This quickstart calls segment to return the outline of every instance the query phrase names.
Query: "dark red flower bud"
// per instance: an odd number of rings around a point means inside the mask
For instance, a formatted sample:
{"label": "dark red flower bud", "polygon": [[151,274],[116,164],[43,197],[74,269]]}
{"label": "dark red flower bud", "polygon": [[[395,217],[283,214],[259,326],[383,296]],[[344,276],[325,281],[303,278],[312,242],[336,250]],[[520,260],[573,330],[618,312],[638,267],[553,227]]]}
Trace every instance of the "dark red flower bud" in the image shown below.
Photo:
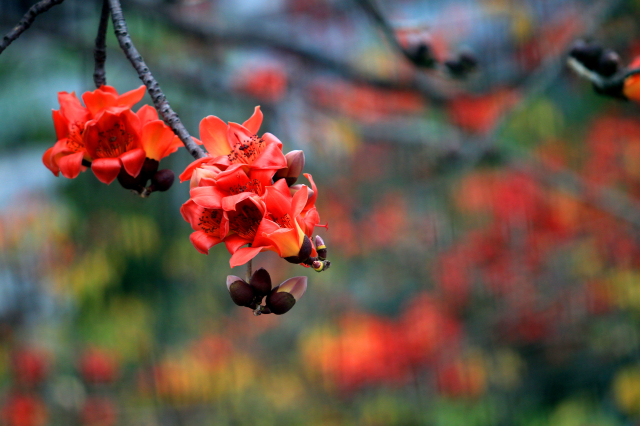
{"label": "dark red flower bud", "polygon": [[279,169],[274,176],[274,180],[284,178],[288,186],[295,184],[305,165],[305,161],[304,152],[301,150],[294,150],[286,154],[285,157],[287,161],[287,168]]}
{"label": "dark red flower bud", "polygon": [[168,169],[164,169],[157,172],[153,177],[151,183],[151,187],[152,191],[165,191],[169,189],[172,185],[174,181],[175,177],[173,171]]}
{"label": "dark red flower bud", "polygon": [[318,258],[321,260],[325,260],[327,257],[327,249],[322,238],[318,235],[315,238],[315,240],[316,250],[318,254]]}
{"label": "dark red flower bud", "polygon": [[285,257],[284,259],[291,263],[298,264],[303,262],[309,258],[312,252],[313,248],[312,244],[309,238],[305,234],[304,238],[303,243],[300,250],[298,255],[296,256]]}
{"label": "dark red flower bud", "polygon": [[281,315],[289,311],[302,296],[306,290],[307,286],[307,277],[295,277],[287,280],[272,290],[266,300],[266,305],[273,314]]}
{"label": "dark red flower bud", "polygon": [[427,43],[423,42],[419,42],[405,49],[406,54],[409,59],[417,66],[423,68],[432,68],[436,65],[436,60],[434,56],[431,47]]}
{"label": "dark red flower bud", "polygon": [[146,158],[139,176],[143,180],[141,185],[145,186],[147,181],[153,177],[158,170],[159,165],[159,161],[150,158]]}
{"label": "dark red flower bud", "polygon": [[618,54],[614,51],[610,49],[605,49],[599,59],[597,71],[601,76],[609,77],[615,74],[619,69],[621,65],[621,60]]}
{"label": "dark red flower bud", "polygon": [[134,177],[128,174],[123,167],[118,174],[117,179],[120,184],[123,188],[136,191],[140,193],[143,189],[142,179],[139,177],[142,175],[138,175],[138,177]]}
{"label": "dark red flower bud", "polygon": [[263,268],[260,268],[254,272],[251,278],[249,283],[253,289],[256,295],[260,297],[264,297],[270,293],[272,289],[272,284],[270,276],[267,270]]}
{"label": "dark red flower bud", "polygon": [[603,50],[602,46],[593,43],[589,43],[584,40],[577,40],[570,51],[569,55],[574,58],[588,69],[595,71],[598,66]]}
{"label": "dark red flower bud", "polygon": [[253,288],[247,283],[239,277],[231,275],[227,277],[227,286],[231,297],[234,303],[239,306],[247,307],[252,304],[252,302],[255,296]]}

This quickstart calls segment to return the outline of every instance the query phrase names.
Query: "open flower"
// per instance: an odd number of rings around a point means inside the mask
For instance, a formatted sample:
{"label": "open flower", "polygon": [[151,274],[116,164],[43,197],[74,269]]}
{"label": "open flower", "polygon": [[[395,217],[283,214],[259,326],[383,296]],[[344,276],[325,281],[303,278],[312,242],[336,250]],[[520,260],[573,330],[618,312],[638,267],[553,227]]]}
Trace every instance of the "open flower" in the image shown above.
{"label": "open flower", "polygon": [[277,170],[287,167],[287,162],[282,151],[282,144],[276,136],[266,132],[262,137],[256,136],[262,122],[263,116],[258,105],[252,116],[241,125],[233,122],[226,124],[216,116],[209,116],[203,119],[200,124],[200,136],[203,144],[210,155],[197,160],[188,166],[180,176],[181,181],[190,180],[195,170],[205,166],[215,166],[220,169],[225,169],[231,165],[240,164],[247,174],[251,169],[272,170],[274,175]]}
{"label": "open flower", "polygon": [[104,85],[92,92],[85,92],[82,97],[85,103],[86,107],[82,105],[75,93],[59,92],[58,97],[61,109],[52,112],[57,139],[56,144],[45,152],[43,159],[43,164],[57,176],[61,173],[68,178],[76,178],[80,172],[87,168],[81,164],[83,159],[90,161],[84,146],[83,135],[86,123],[106,109],[114,107],[121,107],[130,108],[141,100],[145,92],[145,85],[119,96],[113,87]]}

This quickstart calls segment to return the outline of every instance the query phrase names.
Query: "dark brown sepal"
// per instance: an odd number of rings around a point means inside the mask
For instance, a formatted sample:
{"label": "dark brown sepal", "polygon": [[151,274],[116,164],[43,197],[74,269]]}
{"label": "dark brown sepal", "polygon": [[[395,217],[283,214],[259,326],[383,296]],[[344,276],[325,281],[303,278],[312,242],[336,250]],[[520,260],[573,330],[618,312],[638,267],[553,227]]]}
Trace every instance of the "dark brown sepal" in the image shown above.
{"label": "dark brown sepal", "polygon": [[261,298],[267,295],[271,292],[272,288],[272,282],[269,274],[267,270],[263,268],[260,268],[254,272],[251,278],[249,283],[258,297]]}
{"label": "dark brown sepal", "polygon": [[267,308],[269,308],[272,313],[276,315],[281,315],[287,312],[295,305],[296,301],[294,297],[290,293],[284,292],[277,292],[275,288],[267,297],[266,302]]}
{"label": "dark brown sepal", "polygon": [[150,189],[153,191],[166,191],[172,186],[175,179],[174,172],[168,169],[164,169],[159,171],[155,173],[151,181]]}
{"label": "dark brown sepal", "polygon": [[227,280],[227,284],[230,295],[234,303],[239,306],[248,307],[252,305],[255,296],[253,288],[249,284],[244,281],[240,279],[234,280],[233,282],[229,283],[231,276]]}
{"label": "dark brown sepal", "polygon": [[303,243],[300,250],[298,255],[296,256],[285,257],[284,259],[291,263],[298,264],[302,263],[307,260],[310,256],[313,250],[313,246],[309,238],[305,234],[304,238]]}

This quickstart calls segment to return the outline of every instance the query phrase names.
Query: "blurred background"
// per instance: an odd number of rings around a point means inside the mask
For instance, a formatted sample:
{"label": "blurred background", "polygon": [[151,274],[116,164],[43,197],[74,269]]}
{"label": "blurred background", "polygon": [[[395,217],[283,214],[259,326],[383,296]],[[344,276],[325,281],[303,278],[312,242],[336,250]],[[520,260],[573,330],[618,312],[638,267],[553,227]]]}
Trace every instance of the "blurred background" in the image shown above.
{"label": "blurred background", "polygon": [[[102,2],[69,0],[37,18],[33,26],[0,56],[0,423],[9,426],[84,425],[323,425],[407,426],[428,425],[614,426],[640,425],[640,105],[602,98],[565,67],[566,53],[573,40],[587,35],[618,51],[626,64],[640,52],[640,1],[559,0],[377,0],[376,4],[403,44],[425,39],[441,61],[469,49],[479,59],[478,71],[463,82],[414,67],[389,40],[357,0],[300,0],[124,1],[131,37],[188,129],[198,137],[198,123],[207,114],[242,123],[259,104],[266,117],[260,132],[272,132],[284,142],[284,150],[303,149],[319,190],[318,205],[332,268],[321,274],[286,263],[273,254],[260,254],[253,266],[267,268],[276,284],[296,274],[310,277],[307,293],[286,316],[255,316],[231,302],[225,284],[227,274],[244,275],[244,268],[229,269],[227,250],[217,246],[209,256],[198,254],[189,241],[190,228],[178,211],[189,195],[187,182],[142,200],[114,183],[107,187],[88,172],[73,180],[55,177],[41,164],[42,153],[56,141],[50,109],[58,109],[56,92],[93,90],[93,45]],[[122,93],[142,84],[118,48],[109,28],[106,81]],[[0,0],[0,33],[6,33],[34,2]],[[182,149],[160,165],[180,173],[192,158]]]}

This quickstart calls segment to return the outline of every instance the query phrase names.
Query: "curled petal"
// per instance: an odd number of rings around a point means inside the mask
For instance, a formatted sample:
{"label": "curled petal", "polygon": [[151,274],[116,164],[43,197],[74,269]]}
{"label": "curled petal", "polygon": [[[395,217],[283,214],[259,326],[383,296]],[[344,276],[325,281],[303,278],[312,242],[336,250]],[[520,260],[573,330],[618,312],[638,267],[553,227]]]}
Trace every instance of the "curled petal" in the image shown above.
{"label": "curled petal", "polygon": [[191,189],[190,194],[192,199],[194,203],[202,207],[212,209],[222,209],[222,198],[228,195],[215,186],[202,186],[200,187],[196,187]]}
{"label": "curled petal", "polygon": [[72,179],[78,176],[81,170],[83,156],[83,152],[79,152],[61,157],[58,160],[58,165],[63,176],[67,178]]}
{"label": "curled petal", "polygon": [[81,96],[84,102],[93,117],[96,115],[102,110],[109,107],[116,106],[117,102],[117,95],[107,91],[98,89],[92,92],[86,92]]}
{"label": "curled petal", "polygon": [[212,158],[208,156],[196,160],[187,166],[187,167],[183,173],[179,176],[180,182],[183,182],[191,179],[194,170],[204,163],[210,161]]}
{"label": "curled petal", "polygon": [[78,122],[83,123],[87,121],[90,117],[89,111],[81,104],[79,99],[76,97],[75,93],[59,92],[58,94],[58,98],[60,106],[60,114],[66,118],[70,124]]}
{"label": "curled petal", "polygon": [[146,86],[142,85],[138,88],[125,93],[118,98],[117,106],[124,106],[130,108],[139,102],[143,98],[146,91]]}
{"label": "curled petal", "polygon": [[209,235],[203,231],[195,231],[190,236],[190,240],[194,246],[200,253],[207,254],[209,253],[209,249],[223,241],[220,239]]}
{"label": "curled petal", "polygon": [[98,158],[93,161],[91,168],[98,179],[99,180],[104,183],[109,184],[115,180],[121,168],[121,162],[119,158]]}
{"label": "curled petal", "polygon": [[281,146],[277,146],[276,144],[267,144],[262,153],[258,157],[254,163],[253,161],[252,167],[260,169],[275,169],[277,170],[288,166],[287,165],[286,159],[282,151]]}
{"label": "curled petal", "polygon": [[[155,120],[157,121],[147,122],[142,128],[141,139],[141,143],[147,157],[159,161],[166,156],[174,152],[182,145],[180,141],[170,128],[164,124],[164,122],[160,120]],[[174,139],[178,139],[178,145],[174,144]]]}
{"label": "curled petal", "polygon": [[226,237],[224,241],[227,249],[231,255],[233,254],[244,245],[251,243],[251,241],[245,239],[236,234],[233,234]]}
{"label": "curled petal", "polygon": [[280,257],[288,257],[297,256],[300,251],[301,243],[297,230],[293,228],[281,228],[270,234],[262,234],[265,238],[269,239],[276,248]]}
{"label": "curled petal", "polygon": [[42,159],[43,163],[55,176],[59,176],[59,168],[56,163],[52,161],[52,156],[51,154],[53,150],[53,147],[50,147],[50,148],[46,150],[44,154]]}
{"label": "curled petal", "polygon": [[214,157],[226,155],[231,152],[231,147],[227,138],[227,125],[222,120],[215,116],[208,116],[201,121],[199,129],[202,142],[210,155]]}
{"label": "curled petal", "polygon": [[134,177],[137,177],[141,170],[144,164],[146,156],[145,152],[142,148],[138,148],[126,152],[120,155],[120,159],[124,168],[128,174]]}
{"label": "curled petal", "polygon": [[262,123],[263,119],[263,115],[260,109],[260,106],[256,106],[253,115],[247,120],[242,125],[253,134],[257,134]]}
{"label": "curled petal", "polygon": [[144,105],[135,113],[140,119],[141,124],[144,125],[150,122],[160,120],[157,112],[154,108],[149,105]]}
{"label": "curled petal", "polygon": [[303,210],[303,212],[315,207],[315,203],[317,198],[317,188],[311,174],[305,173],[304,175],[309,181],[311,185],[312,193],[311,197],[308,200]]}
{"label": "curled petal", "polygon": [[250,260],[254,258],[262,249],[262,247],[247,247],[245,248],[241,248],[236,251],[231,257],[230,262],[230,266],[233,267],[242,265],[246,263]]}

